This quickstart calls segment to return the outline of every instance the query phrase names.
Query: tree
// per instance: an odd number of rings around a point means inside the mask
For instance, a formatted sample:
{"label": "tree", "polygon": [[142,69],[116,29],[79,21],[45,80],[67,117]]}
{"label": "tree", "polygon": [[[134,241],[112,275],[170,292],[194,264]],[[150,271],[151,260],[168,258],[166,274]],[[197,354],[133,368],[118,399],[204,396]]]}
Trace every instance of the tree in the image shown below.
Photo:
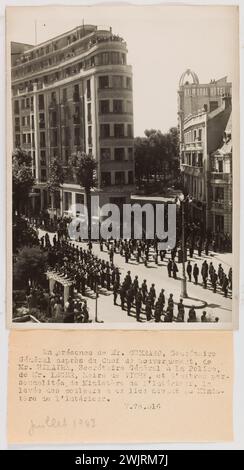
{"label": "tree", "polygon": [[47,259],[47,254],[43,252],[39,246],[32,247],[24,247],[18,252],[17,259],[14,265],[14,284],[18,285],[19,284],[23,285],[26,289],[28,286],[29,279],[33,285],[37,284],[42,282],[45,271]]}
{"label": "tree", "polygon": [[78,153],[72,156],[71,164],[75,167],[76,175],[76,180],[79,185],[85,190],[86,198],[86,202],[88,217],[88,236],[90,240],[91,234],[91,190],[96,184],[96,170],[97,166],[96,162],[91,154],[87,154],[84,152],[76,152]]}
{"label": "tree", "polygon": [[56,212],[57,210],[57,198],[59,197],[59,193],[61,185],[64,183],[64,172],[62,164],[56,159],[54,159],[51,164],[49,170],[49,178],[47,183],[47,187],[51,194],[51,198],[52,210],[53,210],[55,205]]}
{"label": "tree", "polygon": [[23,209],[28,199],[29,193],[33,186],[35,181],[33,176],[31,167],[32,163],[32,159],[31,155],[19,148],[13,151],[12,158],[12,191],[13,209],[17,212],[18,216]]}
{"label": "tree", "polygon": [[137,137],[135,140],[135,171],[137,180],[140,186],[143,178],[146,178],[147,182],[149,182],[149,178],[153,176],[155,181],[155,182],[163,176],[164,177],[171,172],[176,174],[178,167],[179,144],[178,137],[178,132],[177,128],[171,128],[168,133],[163,133],[159,130],[153,129],[149,129],[145,130],[145,137]]}

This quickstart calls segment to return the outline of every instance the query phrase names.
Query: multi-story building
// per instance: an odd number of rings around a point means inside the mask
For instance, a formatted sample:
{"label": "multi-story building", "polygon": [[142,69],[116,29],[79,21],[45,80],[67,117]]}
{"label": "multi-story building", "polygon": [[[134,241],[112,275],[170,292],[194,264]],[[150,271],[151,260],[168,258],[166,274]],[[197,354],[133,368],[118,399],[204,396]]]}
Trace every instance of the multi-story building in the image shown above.
{"label": "multi-story building", "polygon": [[[38,211],[49,206],[49,195],[46,187],[50,165],[53,159],[58,159],[62,164],[64,169],[68,169],[71,156],[81,151],[92,154],[97,163],[97,187],[94,192],[99,195],[100,205],[109,202],[120,204],[128,201],[134,188],[133,116],[132,85],[132,69],[127,63],[127,46],[122,38],[113,34],[111,28],[102,30],[92,25],[84,25],[35,46],[29,46],[13,43],[12,51],[13,146],[25,149],[32,155],[32,167],[36,182],[34,192],[35,210]],[[65,182],[62,186],[61,195],[60,214],[69,211],[71,204],[84,202],[85,194],[83,189],[77,184],[74,171],[69,168]]]}
{"label": "multi-story building", "polygon": [[[226,222],[216,223],[215,213],[216,211],[216,204],[214,204],[215,192],[214,186],[218,186],[218,183],[214,183],[213,167],[212,164],[213,158],[210,156],[222,146],[224,133],[230,118],[231,112],[231,84],[227,82],[226,78],[217,81],[213,80],[207,85],[201,85],[195,73],[188,70],[181,77],[180,81],[179,96],[179,111],[180,149],[180,161],[183,178],[183,183],[193,200],[191,206],[191,215],[194,220],[200,222],[202,228],[214,231],[226,232]],[[225,193],[231,195],[231,174],[225,180],[227,187]],[[230,226],[231,215],[229,210],[228,215],[228,232],[231,233]],[[192,79],[192,84],[188,80],[184,82],[189,75]]]}
{"label": "multi-story building", "polygon": [[232,120],[230,115],[224,134],[222,144],[210,157],[210,166],[211,192],[210,199],[211,203],[210,210],[210,222],[214,232],[218,232],[228,234],[231,238],[232,232]]}

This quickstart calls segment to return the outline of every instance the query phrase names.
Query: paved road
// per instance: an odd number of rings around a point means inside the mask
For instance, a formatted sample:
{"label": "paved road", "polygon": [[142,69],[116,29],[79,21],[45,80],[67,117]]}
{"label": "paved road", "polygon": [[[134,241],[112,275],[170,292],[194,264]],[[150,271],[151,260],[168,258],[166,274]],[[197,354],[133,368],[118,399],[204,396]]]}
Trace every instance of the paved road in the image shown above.
{"label": "paved road", "polygon": [[[161,289],[165,288],[166,304],[170,293],[173,293],[174,299],[177,303],[180,297],[182,273],[181,272],[181,265],[179,265],[178,279],[169,278],[167,271],[167,259],[163,262],[159,262],[158,267],[154,262],[150,262],[147,268],[143,263],[138,264],[135,260],[131,260],[129,263],[125,263],[125,258],[118,254],[114,254],[114,264],[119,267],[123,279],[129,269],[133,278],[138,275],[140,285],[145,278],[149,288],[153,282],[155,285],[157,296]],[[187,282],[187,289],[189,298],[194,304],[194,299],[198,299],[207,302],[207,306],[204,308],[207,312],[207,316],[213,319],[219,316],[219,322],[231,323],[231,308],[232,302],[231,298],[225,298],[220,290],[214,293],[209,289],[204,289],[201,284],[197,285]],[[113,306],[113,293],[105,290],[99,295],[98,302],[98,318],[106,323],[135,323],[135,310],[131,312],[133,316],[128,317],[126,311],[122,311],[120,306]],[[232,255],[228,253],[224,254],[209,253],[209,256],[202,255],[201,259],[196,255],[190,259],[192,263],[197,262],[200,268],[204,259],[207,259],[208,264],[211,260],[216,268],[220,262],[227,273],[232,263]],[[95,294],[89,291],[88,304],[91,319],[95,319]],[[109,257],[105,247],[102,253],[98,244],[93,242],[93,252],[102,259],[109,261]],[[195,310],[199,321],[203,310],[203,309]],[[87,248],[87,244],[83,243],[73,242],[77,245]],[[39,231],[39,237],[45,232]],[[145,315],[142,315],[142,321],[145,321]],[[187,309],[186,309],[185,316],[187,320]],[[201,281],[201,275],[198,280]],[[118,304],[120,300],[118,296]]]}

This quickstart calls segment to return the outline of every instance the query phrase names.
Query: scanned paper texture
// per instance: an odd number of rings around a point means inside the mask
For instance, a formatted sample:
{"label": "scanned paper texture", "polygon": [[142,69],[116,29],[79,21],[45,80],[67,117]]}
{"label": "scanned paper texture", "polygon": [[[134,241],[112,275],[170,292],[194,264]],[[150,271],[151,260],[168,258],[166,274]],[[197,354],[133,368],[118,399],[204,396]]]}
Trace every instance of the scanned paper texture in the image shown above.
{"label": "scanned paper texture", "polygon": [[94,331],[57,331],[11,331],[10,337],[8,416],[8,438],[10,444],[36,443],[135,442],[186,441],[224,441],[232,439],[232,332],[142,332],[104,331],[101,335]]}

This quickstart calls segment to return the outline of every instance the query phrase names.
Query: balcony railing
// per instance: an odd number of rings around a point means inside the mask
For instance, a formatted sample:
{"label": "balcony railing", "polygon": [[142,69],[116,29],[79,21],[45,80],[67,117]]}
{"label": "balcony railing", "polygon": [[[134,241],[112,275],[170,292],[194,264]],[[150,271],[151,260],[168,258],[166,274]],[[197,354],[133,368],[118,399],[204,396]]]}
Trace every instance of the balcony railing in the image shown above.
{"label": "balcony railing", "polygon": [[212,209],[224,209],[225,207],[224,200],[220,200],[218,201],[212,201],[211,206]]}

